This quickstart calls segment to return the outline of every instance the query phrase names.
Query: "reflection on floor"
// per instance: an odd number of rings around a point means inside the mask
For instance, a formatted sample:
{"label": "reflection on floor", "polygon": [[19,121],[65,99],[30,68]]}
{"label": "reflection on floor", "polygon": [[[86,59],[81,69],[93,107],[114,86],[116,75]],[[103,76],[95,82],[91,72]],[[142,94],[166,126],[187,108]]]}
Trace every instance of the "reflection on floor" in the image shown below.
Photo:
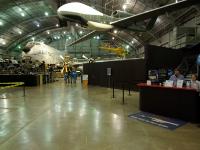
{"label": "reflection on floor", "polygon": [[73,85],[67,85],[62,81],[61,81],[37,87],[30,87],[26,89],[26,96],[24,100],[23,96],[23,92],[21,88],[12,89],[5,91],[1,91],[0,108],[0,150],[77,150],[161,150],[200,150],[200,128],[193,124],[188,124],[174,131],[171,131],[128,118],[128,114],[130,114],[138,111],[138,93],[132,92],[130,97],[126,91],[125,95],[126,104],[122,105],[121,101],[122,97],[122,92],[119,90],[116,91],[116,98],[112,100],[112,90],[110,89],[99,87],[82,87],[80,83]]}

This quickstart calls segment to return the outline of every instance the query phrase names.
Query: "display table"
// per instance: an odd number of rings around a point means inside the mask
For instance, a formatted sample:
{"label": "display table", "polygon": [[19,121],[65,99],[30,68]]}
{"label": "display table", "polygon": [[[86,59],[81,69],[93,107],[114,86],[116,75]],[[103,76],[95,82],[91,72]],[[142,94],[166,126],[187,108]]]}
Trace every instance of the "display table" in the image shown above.
{"label": "display table", "polygon": [[156,85],[148,85],[145,83],[139,83],[138,86],[140,90],[140,103],[139,101],[140,110],[168,117],[175,118],[183,120],[198,123],[196,122],[200,122],[200,104],[199,93],[195,90],[191,88],[185,88],[167,87]]}

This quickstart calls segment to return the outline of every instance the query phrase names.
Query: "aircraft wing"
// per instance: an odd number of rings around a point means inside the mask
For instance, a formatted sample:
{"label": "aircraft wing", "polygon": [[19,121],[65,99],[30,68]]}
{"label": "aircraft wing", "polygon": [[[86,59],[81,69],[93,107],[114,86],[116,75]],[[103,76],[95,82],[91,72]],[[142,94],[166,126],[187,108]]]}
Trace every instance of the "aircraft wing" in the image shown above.
{"label": "aircraft wing", "polygon": [[175,3],[170,4],[157,8],[156,8],[152,10],[146,11],[135,15],[118,20],[110,23],[112,25],[121,28],[127,28],[133,24],[139,21],[142,21],[147,19],[154,18],[157,16],[164,14],[167,12],[170,12],[175,11],[182,8],[187,7],[200,3],[200,1],[198,0],[182,0],[182,1]]}
{"label": "aircraft wing", "polygon": [[91,32],[81,37],[68,45],[66,46],[71,46],[78,43],[91,39],[91,38],[100,33],[100,32],[94,30],[94,31]]}

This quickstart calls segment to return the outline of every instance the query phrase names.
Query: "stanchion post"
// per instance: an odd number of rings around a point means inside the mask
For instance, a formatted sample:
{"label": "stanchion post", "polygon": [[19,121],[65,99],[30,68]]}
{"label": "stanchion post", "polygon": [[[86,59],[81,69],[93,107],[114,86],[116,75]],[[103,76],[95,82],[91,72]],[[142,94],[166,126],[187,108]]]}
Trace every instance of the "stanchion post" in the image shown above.
{"label": "stanchion post", "polygon": [[129,96],[131,96],[130,91],[131,89],[129,84]]}
{"label": "stanchion post", "polygon": [[122,95],[122,102],[124,105],[124,84],[121,86],[123,86]]}
{"label": "stanchion post", "polygon": [[113,99],[114,97],[114,80],[113,82]]}
{"label": "stanchion post", "polygon": [[23,88],[23,95],[25,98],[25,83],[24,81]]}

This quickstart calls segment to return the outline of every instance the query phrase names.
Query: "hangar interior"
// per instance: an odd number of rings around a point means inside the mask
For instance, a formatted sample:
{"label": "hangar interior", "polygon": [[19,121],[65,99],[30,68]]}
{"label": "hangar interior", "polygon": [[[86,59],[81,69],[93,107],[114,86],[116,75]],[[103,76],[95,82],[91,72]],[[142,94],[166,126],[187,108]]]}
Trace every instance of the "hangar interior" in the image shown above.
{"label": "hangar interior", "polygon": [[[129,114],[140,111],[140,93],[138,83],[145,82],[150,79],[149,70],[167,69],[172,70],[179,67],[188,81],[193,73],[200,75],[200,59],[198,64],[196,63],[200,50],[200,5],[197,4],[182,8],[178,8],[161,14],[134,22],[134,26],[140,27],[131,30],[125,27],[121,28],[114,27],[104,32],[100,32],[81,42],[70,46],[70,44],[92,32],[90,28],[78,22],[62,19],[58,14],[58,8],[67,3],[80,2],[118,20],[133,16],[172,4],[181,2],[181,0],[66,0],[0,0],[0,97],[0,149],[4,150],[19,149],[49,149],[65,149],[80,150],[84,149],[127,150],[133,149],[140,150],[158,150],[162,149],[173,150],[200,150],[200,129],[197,125],[199,120],[194,123],[186,119],[189,123],[178,129],[171,131],[150,125],[128,118]],[[65,77],[68,68],[76,73],[76,80],[68,81]],[[195,101],[186,112],[192,110],[194,104],[195,110],[200,108],[199,102]],[[112,20],[105,20],[97,16],[98,23],[112,23]],[[162,78],[162,74],[157,81],[162,82],[168,77]],[[84,73],[88,81],[84,82]],[[113,75],[108,75],[110,70]],[[132,93],[127,94],[128,90]],[[123,104],[121,101],[123,96]]]}
{"label": "hangar interior", "polygon": [[[0,43],[1,55],[15,56],[15,57],[19,56],[23,48],[28,41],[35,41],[33,40],[41,41],[61,51],[65,51],[66,52],[74,57],[81,58],[81,55],[84,54],[89,57],[103,57],[113,56],[113,54],[108,52],[102,51],[98,48],[102,43],[107,42],[114,46],[122,46],[128,52],[128,57],[143,57],[143,46],[147,43],[152,43],[152,44],[166,47],[177,48],[184,47],[185,45],[198,43],[199,37],[199,9],[198,5],[187,8],[160,16],[157,20],[152,29],[146,32],[127,32],[122,30],[114,31],[112,35],[108,35],[106,34],[95,37],[87,41],[71,47],[66,47],[68,43],[81,36],[89,32],[89,31],[69,22],[65,22],[59,19],[57,15],[57,8],[62,5],[71,1],[60,0],[60,1],[51,0],[45,1],[5,1],[1,0],[1,27],[0,34],[1,32]],[[81,1],[108,15],[112,15],[115,10],[119,10],[127,12],[127,13],[136,14],[173,2],[173,0],[160,0],[156,1],[144,0],[126,0],[122,1],[112,0],[102,0],[96,1]],[[123,17],[123,14],[118,14],[117,17]],[[140,22],[141,26],[145,23]]]}

